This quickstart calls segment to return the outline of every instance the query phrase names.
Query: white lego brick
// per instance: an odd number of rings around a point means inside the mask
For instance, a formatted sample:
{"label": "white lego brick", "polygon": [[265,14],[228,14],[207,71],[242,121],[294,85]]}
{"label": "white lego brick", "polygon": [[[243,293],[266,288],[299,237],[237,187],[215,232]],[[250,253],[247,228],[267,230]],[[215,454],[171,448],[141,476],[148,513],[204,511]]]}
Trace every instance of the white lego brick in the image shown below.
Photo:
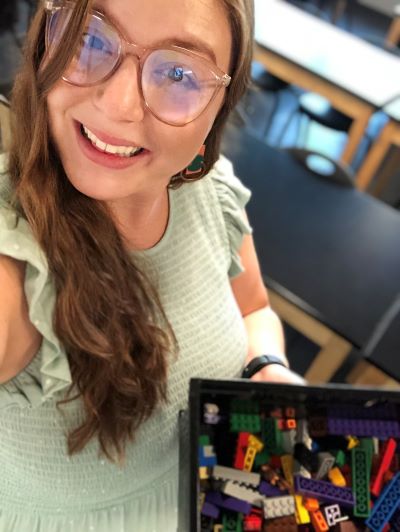
{"label": "white lego brick", "polygon": [[294,497],[289,495],[290,496],[275,497],[265,498],[263,502],[264,516],[266,519],[270,519],[287,516],[295,514],[295,501]]}
{"label": "white lego brick", "polygon": [[256,487],[260,484],[261,479],[260,474],[242,471],[236,469],[218,465],[213,467],[213,471],[212,476],[217,479],[227,480],[231,480],[236,482],[245,484],[250,485]]}
{"label": "white lego brick", "polygon": [[223,485],[222,492],[227,495],[243,500],[255,506],[262,508],[264,499],[266,501],[266,497],[255,490],[251,488],[239,485],[238,483],[229,480]]}
{"label": "white lego brick", "polygon": [[288,454],[293,454],[294,447],[295,445],[296,431],[293,429],[289,430],[282,431],[282,447],[285,453]]}
{"label": "white lego brick", "polygon": [[303,443],[310,451],[312,447],[312,440],[309,434],[308,427],[308,421],[305,419],[297,419],[296,431],[296,435],[295,442],[298,443]]}
{"label": "white lego brick", "polygon": [[330,526],[334,526],[338,521],[338,520],[342,518],[341,510],[338,504],[334,504],[324,507],[324,509],[325,517],[328,525]]}

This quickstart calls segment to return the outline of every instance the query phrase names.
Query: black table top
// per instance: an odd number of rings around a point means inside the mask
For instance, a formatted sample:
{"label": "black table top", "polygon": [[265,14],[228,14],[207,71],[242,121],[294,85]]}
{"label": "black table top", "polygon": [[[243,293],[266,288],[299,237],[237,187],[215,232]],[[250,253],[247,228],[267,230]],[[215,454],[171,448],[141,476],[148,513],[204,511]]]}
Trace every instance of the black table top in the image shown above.
{"label": "black table top", "polygon": [[[272,148],[243,132],[230,127],[224,137],[223,152],[233,161],[236,173],[253,192],[247,211],[254,230],[255,243],[266,284],[345,338],[358,348],[363,348],[385,312],[392,304],[400,290],[400,213],[372,197],[353,188],[347,188],[315,175],[293,159],[289,154]],[[397,335],[398,350],[400,350],[400,335]]]}

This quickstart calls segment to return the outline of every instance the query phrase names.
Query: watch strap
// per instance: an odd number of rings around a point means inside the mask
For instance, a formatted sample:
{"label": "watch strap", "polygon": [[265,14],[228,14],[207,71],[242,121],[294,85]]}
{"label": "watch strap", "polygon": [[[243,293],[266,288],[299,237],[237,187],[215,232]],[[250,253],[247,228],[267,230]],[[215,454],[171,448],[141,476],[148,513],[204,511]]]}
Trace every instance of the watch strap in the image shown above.
{"label": "watch strap", "polygon": [[250,378],[259,371],[265,367],[272,364],[277,364],[287,368],[287,365],[281,357],[274,355],[261,355],[252,359],[246,366],[243,370],[241,377],[244,378]]}

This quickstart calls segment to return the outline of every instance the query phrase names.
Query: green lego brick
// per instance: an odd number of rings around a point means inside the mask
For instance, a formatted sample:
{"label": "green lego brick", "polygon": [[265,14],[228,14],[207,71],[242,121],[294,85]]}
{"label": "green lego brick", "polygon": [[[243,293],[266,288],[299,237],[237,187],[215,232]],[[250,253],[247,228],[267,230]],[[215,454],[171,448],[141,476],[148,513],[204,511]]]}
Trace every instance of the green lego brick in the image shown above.
{"label": "green lego brick", "polygon": [[360,447],[366,450],[368,458],[371,467],[372,458],[374,454],[374,446],[373,439],[371,438],[361,438],[360,441]]}
{"label": "green lego brick", "polygon": [[335,458],[335,465],[337,465],[339,467],[343,467],[346,463],[346,456],[344,451],[342,450],[339,450],[335,451],[330,452],[332,453]]}
{"label": "green lego brick", "polygon": [[269,463],[271,454],[270,452],[264,449],[262,452],[256,454],[254,463],[255,467],[259,467],[262,465]]}
{"label": "green lego brick", "polygon": [[255,401],[250,400],[236,399],[232,399],[230,403],[230,411],[241,414],[259,414],[260,408],[259,403]]}
{"label": "green lego brick", "polygon": [[224,513],[222,517],[223,532],[243,532],[243,525],[242,527],[243,520],[243,516],[241,513],[235,514],[232,512],[228,513]]}
{"label": "green lego brick", "polygon": [[199,438],[199,446],[205,446],[210,445],[210,437],[207,435],[200,435]]}
{"label": "green lego brick", "polygon": [[264,420],[262,428],[262,440],[264,444],[264,449],[274,454],[281,454],[283,451],[283,440],[282,431],[278,427],[278,422],[276,418],[268,418]]}
{"label": "green lego brick", "polygon": [[260,418],[258,414],[246,414],[232,413],[230,416],[230,432],[249,432],[254,434],[261,432],[261,425]]}
{"label": "green lego brick", "polygon": [[353,512],[356,517],[368,517],[370,514],[370,492],[369,485],[370,479],[369,468],[368,451],[358,446],[351,450],[352,472],[352,489],[356,502]]}

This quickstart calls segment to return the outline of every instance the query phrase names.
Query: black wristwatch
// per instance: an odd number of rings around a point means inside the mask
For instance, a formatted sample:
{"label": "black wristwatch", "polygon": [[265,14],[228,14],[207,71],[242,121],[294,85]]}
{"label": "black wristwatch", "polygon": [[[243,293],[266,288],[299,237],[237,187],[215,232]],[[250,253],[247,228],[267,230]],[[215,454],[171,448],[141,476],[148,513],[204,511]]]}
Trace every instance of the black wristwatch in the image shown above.
{"label": "black wristwatch", "polygon": [[287,366],[282,358],[278,356],[274,355],[262,355],[252,359],[247,365],[244,369],[241,376],[243,378],[250,378],[259,371],[265,367],[272,364],[277,364],[283,366],[287,368]]}

